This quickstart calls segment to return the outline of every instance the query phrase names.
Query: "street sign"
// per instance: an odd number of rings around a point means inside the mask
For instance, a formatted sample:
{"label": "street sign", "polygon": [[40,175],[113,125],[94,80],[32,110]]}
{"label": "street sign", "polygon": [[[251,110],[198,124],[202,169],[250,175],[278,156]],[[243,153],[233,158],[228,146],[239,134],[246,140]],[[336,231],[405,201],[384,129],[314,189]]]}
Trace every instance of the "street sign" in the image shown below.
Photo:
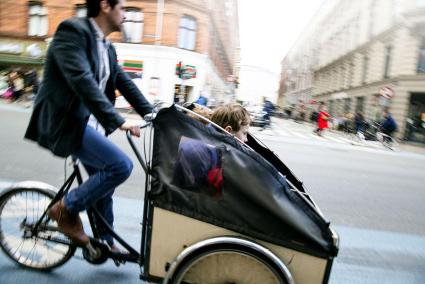
{"label": "street sign", "polygon": [[189,79],[196,78],[196,75],[197,71],[195,66],[191,65],[184,65],[184,67],[182,69],[182,78],[185,79]]}
{"label": "street sign", "polygon": [[195,78],[196,78],[196,75],[197,71],[195,66],[191,65],[183,65],[181,61],[179,61],[177,65],[176,63],[176,70],[175,74],[180,78],[184,80]]}
{"label": "street sign", "polygon": [[385,86],[381,88],[379,92],[381,96],[387,99],[391,99],[394,95],[394,91],[391,87],[387,86]]}

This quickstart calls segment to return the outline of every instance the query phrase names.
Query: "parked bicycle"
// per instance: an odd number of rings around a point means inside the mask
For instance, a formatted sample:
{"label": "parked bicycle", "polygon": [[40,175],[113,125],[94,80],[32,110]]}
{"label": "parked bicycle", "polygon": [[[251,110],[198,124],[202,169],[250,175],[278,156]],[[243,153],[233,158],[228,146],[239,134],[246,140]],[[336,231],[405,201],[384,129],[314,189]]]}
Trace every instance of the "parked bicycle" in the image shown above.
{"label": "parked bicycle", "polygon": [[353,143],[366,143],[369,141],[376,141],[386,148],[393,150],[397,149],[399,144],[395,138],[385,133],[382,128],[382,124],[378,122],[365,120],[363,124],[364,126],[361,130],[357,129],[357,130],[353,127],[348,128],[344,130],[346,134]]}

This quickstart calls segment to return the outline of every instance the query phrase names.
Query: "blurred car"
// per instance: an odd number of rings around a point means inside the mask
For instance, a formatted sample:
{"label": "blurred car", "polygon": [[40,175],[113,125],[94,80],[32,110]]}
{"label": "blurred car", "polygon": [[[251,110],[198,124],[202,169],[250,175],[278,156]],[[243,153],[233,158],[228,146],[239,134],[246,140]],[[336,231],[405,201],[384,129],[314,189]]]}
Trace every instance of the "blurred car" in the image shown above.
{"label": "blurred car", "polygon": [[270,125],[270,120],[265,117],[267,117],[267,113],[264,111],[263,110],[262,106],[249,106],[251,107],[246,107],[247,111],[249,112],[251,121],[250,125],[256,127],[265,127]]}
{"label": "blurred car", "polygon": [[275,109],[272,111],[271,115],[275,117],[282,118],[289,118],[289,115],[288,114],[284,109],[277,105],[275,105]]}

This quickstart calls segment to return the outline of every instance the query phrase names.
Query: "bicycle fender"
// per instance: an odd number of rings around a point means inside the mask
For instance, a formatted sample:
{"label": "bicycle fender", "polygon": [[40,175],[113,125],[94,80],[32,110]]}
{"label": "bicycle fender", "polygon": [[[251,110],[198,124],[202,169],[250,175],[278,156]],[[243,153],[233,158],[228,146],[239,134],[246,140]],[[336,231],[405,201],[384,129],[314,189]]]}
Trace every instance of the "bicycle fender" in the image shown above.
{"label": "bicycle fender", "polygon": [[1,191],[0,196],[0,200],[9,193],[19,188],[26,188],[30,189],[31,188],[35,188],[48,191],[54,195],[58,192],[57,188],[49,184],[42,182],[38,181],[34,181],[28,180],[30,181],[26,181],[18,182],[14,183],[10,186]]}
{"label": "bicycle fender", "polygon": [[229,245],[238,248],[246,249],[248,251],[254,251],[266,258],[269,261],[282,273],[284,277],[290,284],[294,284],[294,281],[290,272],[286,265],[272,252],[268,249],[261,245],[253,241],[241,237],[225,236],[220,237],[216,237],[204,240],[196,243],[184,249],[174,260],[171,264],[164,279],[163,284],[169,284],[171,279],[173,278],[175,272],[180,264],[184,261],[192,256],[198,252],[202,250],[208,250],[213,247],[223,245]]}

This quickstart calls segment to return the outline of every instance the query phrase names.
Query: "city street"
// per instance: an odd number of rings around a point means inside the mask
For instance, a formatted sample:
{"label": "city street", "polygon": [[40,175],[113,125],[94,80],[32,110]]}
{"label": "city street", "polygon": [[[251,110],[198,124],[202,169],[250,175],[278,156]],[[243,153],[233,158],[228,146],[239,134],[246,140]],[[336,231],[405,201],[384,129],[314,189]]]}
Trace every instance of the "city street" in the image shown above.
{"label": "city street", "polygon": [[[270,129],[262,130],[253,127],[251,132],[274,151],[304,183],[307,189],[324,214],[329,219],[340,236],[340,252],[334,263],[330,280],[331,284],[348,283],[425,283],[425,207],[422,203],[425,199],[425,154],[408,151],[401,146],[393,152],[376,142],[354,143],[342,133],[328,132],[321,138],[313,133],[313,126],[275,118]],[[15,181],[40,180],[58,187],[64,182],[64,169],[70,172],[63,159],[56,158],[33,143],[22,140],[31,110],[15,105],[0,103],[0,163],[0,191]],[[141,283],[138,279],[139,267],[131,263],[117,269],[112,262],[99,266],[88,265],[77,252],[77,257],[51,273],[40,273],[19,268],[1,253],[0,258],[1,283],[20,283],[28,280],[37,283],[91,283],[95,282],[116,283]],[[140,234],[144,177],[141,167],[137,165],[123,132],[118,131],[111,136],[133,159],[135,164],[133,175],[122,187],[117,189],[115,206],[117,230],[137,248]]]}

